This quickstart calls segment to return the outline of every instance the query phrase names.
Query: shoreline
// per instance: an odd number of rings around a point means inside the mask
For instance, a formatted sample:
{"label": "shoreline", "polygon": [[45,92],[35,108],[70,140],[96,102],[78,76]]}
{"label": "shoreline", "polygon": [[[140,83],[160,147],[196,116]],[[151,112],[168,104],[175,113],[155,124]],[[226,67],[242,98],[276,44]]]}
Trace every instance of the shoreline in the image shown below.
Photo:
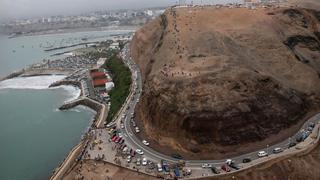
{"label": "shoreline", "polygon": [[[64,79],[54,82],[48,86],[48,89],[53,88],[58,88],[64,86],[69,86],[74,87],[80,90],[80,95],[70,100],[66,100],[59,108],[60,111],[64,111],[79,106],[81,106],[95,112],[95,114],[90,121],[88,126],[84,132],[80,135],[81,139],[69,152],[64,159],[53,171],[54,172],[51,176],[51,178],[56,176],[60,177],[59,174],[63,175],[71,168],[69,167],[73,165],[77,158],[81,157],[90,140],[90,133],[93,129],[97,129],[102,128],[103,125],[109,110],[109,107],[106,105],[89,98],[85,97],[83,92],[84,92],[82,83],[79,81],[67,80]],[[12,79],[20,77],[31,77],[57,75],[64,75],[68,76],[68,75],[72,74],[73,70],[63,69],[65,70],[59,69],[25,69],[24,69],[10,73],[10,74],[0,79],[0,82],[6,80]]]}
{"label": "shoreline", "polygon": [[112,30],[124,31],[133,30],[131,31],[136,31],[141,26],[103,26],[103,27],[85,28],[64,29],[45,30],[43,31],[33,32],[29,32],[22,34],[11,35],[9,34],[1,34],[7,36],[9,37],[7,38],[15,38],[27,36],[39,36],[43,35],[60,34],[70,33],[85,32],[91,32],[98,31],[96,32]]}

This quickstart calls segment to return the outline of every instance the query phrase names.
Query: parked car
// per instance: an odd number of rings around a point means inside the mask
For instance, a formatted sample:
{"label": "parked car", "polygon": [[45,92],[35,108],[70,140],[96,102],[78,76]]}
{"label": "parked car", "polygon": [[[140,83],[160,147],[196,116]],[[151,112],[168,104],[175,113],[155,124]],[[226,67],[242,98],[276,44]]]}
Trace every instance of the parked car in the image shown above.
{"label": "parked car", "polygon": [[144,158],[142,160],[142,165],[145,166],[147,165],[147,160],[148,159]]}
{"label": "parked car", "polygon": [[131,155],[127,156],[127,162],[130,163],[131,161],[131,156],[129,156]]}
{"label": "parked car", "polygon": [[135,132],[138,133],[140,132],[140,129],[137,127],[135,127]]}
{"label": "parked car", "polygon": [[127,153],[128,149],[127,145],[126,147],[124,147],[122,151],[124,152],[122,153]]}
{"label": "parked car", "polygon": [[123,138],[119,143],[119,144],[123,144],[125,140]]}
{"label": "parked car", "polygon": [[160,163],[159,164],[158,162],[157,167],[158,172],[162,172],[163,171],[162,167]]}
{"label": "parked car", "polygon": [[213,166],[211,164],[205,163],[203,165],[202,163],[202,168],[211,168]]}
{"label": "parked car", "polygon": [[121,130],[122,129],[124,129],[124,124],[122,122],[120,125]]}
{"label": "parked car", "polygon": [[116,143],[118,143],[123,139],[120,137],[116,139],[115,142]]}
{"label": "parked car", "polygon": [[247,163],[251,162],[251,158],[247,157],[248,158],[244,158],[242,162],[245,163]]}
{"label": "parked car", "polygon": [[273,149],[273,153],[275,154],[283,152],[283,149],[279,147]]}
{"label": "parked car", "polygon": [[144,153],[141,149],[136,149],[136,151],[135,152],[141,155],[145,154]]}
{"label": "parked car", "polygon": [[221,169],[225,171],[226,172],[230,172],[231,171],[230,167],[226,164],[223,164],[221,167]]}
{"label": "parked car", "polygon": [[142,140],[142,143],[147,146],[149,146],[149,142],[145,141],[147,140]]}
{"label": "parked car", "polygon": [[217,168],[213,166],[212,168],[211,166],[211,171],[215,174],[220,174],[220,170]]}
{"label": "parked car", "polygon": [[136,164],[138,166],[142,165],[141,164],[141,160],[142,159],[138,158]]}
{"label": "parked car", "polygon": [[258,157],[261,157],[259,158],[263,157],[268,156],[268,153],[264,151],[259,151],[258,153]]}

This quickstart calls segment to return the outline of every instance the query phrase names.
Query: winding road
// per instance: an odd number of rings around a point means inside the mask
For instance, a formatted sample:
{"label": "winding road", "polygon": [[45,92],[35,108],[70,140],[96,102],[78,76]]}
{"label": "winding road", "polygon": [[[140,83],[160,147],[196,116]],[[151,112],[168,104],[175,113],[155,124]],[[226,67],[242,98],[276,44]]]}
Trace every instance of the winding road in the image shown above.
{"label": "winding road", "polygon": [[[116,120],[117,129],[121,130],[124,139],[127,146],[133,149],[141,149],[144,153],[144,157],[155,162],[160,162],[161,160],[165,160],[172,163],[178,163],[179,160],[156,151],[153,149],[143,144],[141,140],[135,135],[135,132],[131,122],[130,121],[134,113],[134,109],[138,102],[141,95],[142,90],[142,86],[141,73],[139,68],[132,59],[130,55],[129,48],[128,44],[124,47],[123,54],[124,62],[128,65],[132,73],[132,82],[131,92],[127,101],[119,114],[119,118]],[[259,158],[257,155],[259,151],[265,151],[271,155],[274,148],[279,147],[284,150],[288,149],[290,141],[295,141],[295,136],[300,132],[297,132],[294,136],[274,145],[265,148],[249,153],[229,158],[233,160],[237,163],[241,163],[244,158],[250,157],[251,161]],[[201,167],[202,164],[207,163],[215,165],[221,165],[225,163],[226,159],[212,160],[189,160],[183,159],[186,163],[186,167]],[[320,112],[306,121],[301,128],[302,129],[307,128],[310,122],[312,122],[316,124],[320,122]],[[121,118],[124,125],[124,128],[121,129]],[[123,120],[122,115],[127,115]]]}

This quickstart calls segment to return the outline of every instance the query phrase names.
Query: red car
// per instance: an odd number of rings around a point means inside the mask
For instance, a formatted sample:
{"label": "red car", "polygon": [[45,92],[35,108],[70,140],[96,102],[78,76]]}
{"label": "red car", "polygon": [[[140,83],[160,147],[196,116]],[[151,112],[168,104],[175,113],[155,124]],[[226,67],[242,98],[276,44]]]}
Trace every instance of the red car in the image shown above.
{"label": "red car", "polygon": [[115,142],[118,143],[123,139],[120,137],[118,138],[117,138]]}
{"label": "red car", "polygon": [[117,138],[117,136],[114,136],[112,139],[112,140],[114,143]]}
{"label": "red car", "polygon": [[226,164],[225,164],[221,166],[221,169],[227,172],[230,172],[231,171],[230,167]]}

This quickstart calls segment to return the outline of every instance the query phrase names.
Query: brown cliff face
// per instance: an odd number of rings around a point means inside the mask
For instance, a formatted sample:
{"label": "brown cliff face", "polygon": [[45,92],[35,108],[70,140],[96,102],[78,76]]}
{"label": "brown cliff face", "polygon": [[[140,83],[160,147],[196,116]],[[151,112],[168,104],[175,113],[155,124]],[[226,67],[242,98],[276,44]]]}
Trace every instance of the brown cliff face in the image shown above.
{"label": "brown cliff face", "polygon": [[[141,68],[143,81],[143,92],[137,112],[145,127],[145,133],[152,139],[158,141],[163,137],[170,137],[177,150],[198,154],[207,153],[212,153],[216,147],[243,145],[268,139],[271,135],[278,136],[268,142],[274,143],[284,138],[283,130],[290,128],[297,123],[301,123],[301,119],[312,109],[319,108],[320,86],[320,12],[315,10],[299,9],[259,9],[255,10],[241,9],[234,9],[205,7],[207,8],[184,8],[167,10],[165,14],[146,25],[137,32],[131,44],[132,56]],[[172,146],[172,142],[168,143],[161,144]]]}

